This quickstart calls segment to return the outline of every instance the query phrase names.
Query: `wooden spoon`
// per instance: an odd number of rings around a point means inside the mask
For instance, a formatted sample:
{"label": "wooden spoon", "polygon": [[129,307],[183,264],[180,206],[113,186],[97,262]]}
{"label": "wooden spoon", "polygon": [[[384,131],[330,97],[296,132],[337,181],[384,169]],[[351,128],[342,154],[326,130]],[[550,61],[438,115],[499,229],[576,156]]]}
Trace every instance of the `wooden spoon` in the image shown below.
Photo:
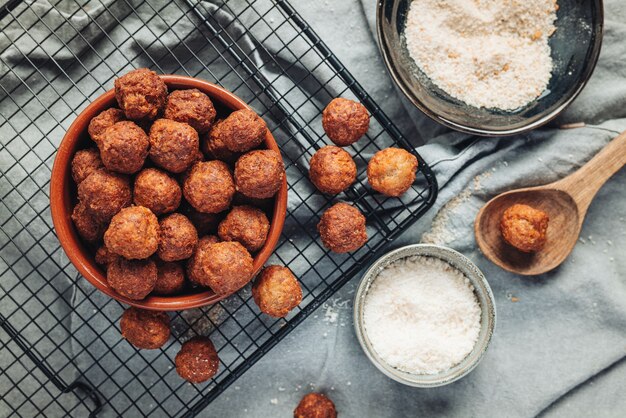
{"label": "wooden spoon", "polygon": [[[560,265],[568,256],[577,242],[588,207],[599,189],[610,177],[626,164],[626,131],[614,139],[584,166],[574,173],[556,182],[542,186],[513,190],[497,196],[484,205],[477,215],[474,227],[476,240],[480,249],[486,257],[501,268],[522,275],[538,275],[549,271]],[[514,203],[526,204],[546,212],[550,218],[547,233],[547,240],[543,249],[535,253],[524,253],[507,244],[502,238],[499,225],[503,212]]]}

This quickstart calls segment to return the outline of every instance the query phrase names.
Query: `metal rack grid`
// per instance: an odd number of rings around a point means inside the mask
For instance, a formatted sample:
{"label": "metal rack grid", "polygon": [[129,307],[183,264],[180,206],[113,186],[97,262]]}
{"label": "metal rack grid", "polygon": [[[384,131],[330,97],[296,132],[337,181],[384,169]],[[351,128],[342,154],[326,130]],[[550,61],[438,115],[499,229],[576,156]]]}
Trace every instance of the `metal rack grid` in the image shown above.
{"label": "metal rack grid", "polygon": [[[52,0],[48,3],[11,0],[0,11],[0,211],[0,416],[74,416],[97,415],[195,416],[373,258],[375,254],[421,216],[433,204],[437,191],[436,181],[427,164],[419,157],[419,171],[414,185],[400,200],[374,194],[367,185],[365,170],[368,158],[377,150],[394,145],[411,147],[382,111],[286,0],[180,1],[138,0]],[[172,339],[160,350],[138,351],[119,337],[118,322],[124,306],[98,292],[77,274],[60,247],[53,230],[49,209],[49,179],[56,148],[72,121],[89,102],[111,87],[114,78],[136,67],[149,67],[160,73],[176,73],[202,78],[222,85],[249,103],[268,123],[283,152],[289,183],[288,214],[283,233],[271,262],[288,265],[301,280],[304,302],[285,319],[276,320],[260,314],[250,296],[249,287],[214,306],[172,314]],[[316,193],[308,181],[308,161],[315,150],[328,143],[321,126],[321,110],[333,97],[357,98],[373,115],[369,134],[349,149],[358,165],[358,181],[349,191],[334,198]],[[338,199],[351,201],[367,216],[369,241],[362,249],[350,254],[329,254],[320,244],[315,226],[323,210]],[[210,335],[220,354],[220,372],[206,384],[192,385],[181,380],[171,365],[182,341],[196,334]]]}

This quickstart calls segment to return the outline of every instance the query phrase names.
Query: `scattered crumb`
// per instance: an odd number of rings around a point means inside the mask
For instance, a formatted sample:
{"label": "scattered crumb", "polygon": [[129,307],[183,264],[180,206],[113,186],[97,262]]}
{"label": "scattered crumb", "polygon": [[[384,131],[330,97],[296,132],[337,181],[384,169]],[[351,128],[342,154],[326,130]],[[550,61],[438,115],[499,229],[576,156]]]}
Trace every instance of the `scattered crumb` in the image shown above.
{"label": "scattered crumb", "polygon": [[560,126],[560,129],[570,129],[581,128],[586,126],[585,122],[576,122],[578,123],[574,123],[564,124]]}
{"label": "scattered crumb", "polygon": [[276,398],[272,398],[270,401],[271,404],[273,405],[277,405],[278,403],[278,399]]}
{"label": "scattered crumb", "polygon": [[278,391],[281,392],[285,391],[287,389],[283,387],[278,387]]}
{"label": "scattered crumb", "polygon": [[511,302],[515,302],[514,303],[519,301],[519,298],[518,298],[514,296],[510,298]]}

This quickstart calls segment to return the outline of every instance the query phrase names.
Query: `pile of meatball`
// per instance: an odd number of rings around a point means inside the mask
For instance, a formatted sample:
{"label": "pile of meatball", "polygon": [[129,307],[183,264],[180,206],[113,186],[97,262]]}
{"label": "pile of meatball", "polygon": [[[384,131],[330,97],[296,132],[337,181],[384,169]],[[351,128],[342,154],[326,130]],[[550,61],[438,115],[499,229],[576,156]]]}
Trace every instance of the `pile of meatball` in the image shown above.
{"label": "pile of meatball", "polygon": [[[322,124],[327,135],[335,145],[324,146],[315,152],[310,161],[309,176],[311,181],[320,192],[330,195],[336,195],[346,190],[356,181],[357,167],[351,155],[342,148],[352,145],[365,135],[369,127],[369,115],[366,108],[360,103],[344,98],[336,98],[329,103],[322,113]],[[415,181],[418,161],[414,155],[403,149],[391,147],[381,150],[374,154],[368,163],[367,170],[368,181],[373,190],[387,196],[398,197],[404,194]],[[342,253],[356,251],[367,242],[366,219],[359,209],[346,203],[340,202],[327,209],[322,216],[317,228],[324,246],[333,252]]]}
{"label": "pile of meatball", "polygon": [[[141,300],[150,295],[174,295],[193,288],[209,288],[219,295],[231,294],[249,283],[253,274],[253,255],[263,247],[270,229],[270,223],[264,211],[259,208],[276,194],[284,181],[285,171],[281,155],[273,150],[260,149],[265,140],[268,128],[262,118],[249,109],[234,111],[221,120],[216,120],[217,113],[210,97],[196,89],[168,91],[167,86],[157,74],[147,69],[137,69],[115,80],[115,94],[119,107],[105,110],[90,121],[88,131],[95,146],[77,151],[71,163],[71,174],[77,186],[78,201],[71,216],[78,234],[95,249],[95,261],[105,269],[107,282],[117,293],[131,300]],[[301,285],[288,268],[280,266],[267,266],[259,275],[253,286],[253,297],[262,312],[275,317],[284,317],[302,301]],[[166,313],[130,308],[124,312],[121,322],[122,335],[137,348],[154,349],[163,346],[170,337],[169,318]],[[215,349],[208,338],[198,337],[184,343],[176,359],[176,369],[182,377],[194,383],[205,381],[215,375],[219,363]]]}

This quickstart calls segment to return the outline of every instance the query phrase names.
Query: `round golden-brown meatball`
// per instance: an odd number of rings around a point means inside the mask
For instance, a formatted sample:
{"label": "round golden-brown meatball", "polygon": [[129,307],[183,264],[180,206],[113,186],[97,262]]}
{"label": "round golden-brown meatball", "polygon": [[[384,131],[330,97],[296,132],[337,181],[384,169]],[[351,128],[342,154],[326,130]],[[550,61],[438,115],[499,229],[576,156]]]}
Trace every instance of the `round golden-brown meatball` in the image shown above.
{"label": "round golden-brown meatball", "polygon": [[164,114],[164,118],[188,124],[201,134],[207,132],[210,128],[216,116],[216,112],[212,102],[209,97],[198,89],[190,89],[186,90],[175,90],[168,96]]}
{"label": "round golden-brown meatball", "polygon": [[220,120],[215,122],[210,131],[201,138],[201,148],[203,153],[209,158],[221,160],[230,163],[234,163],[238,157],[238,153],[230,151],[226,146],[223,140],[219,126],[224,120]]}
{"label": "round golden-brown meatball", "polygon": [[236,241],[240,243],[250,252],[255,252],[261,249],[265,243],[270,228],[270,224],[264,212],[251,206],[236,206],[229,212],[224,220],[219,224],[218,231],[219,238],[224,241]]}
{"label": "round golden-brown meatball", "polygon": [[104,237],[105,244],[110,251],[128,259],[144,259],[149,257],[156,252],[159,244],[159,225],[157,217],[147,208],[140,206],[134,206],[123,209],[113,217]]}
{"label": "round golden-brown meatball", "polygon": [[99,241],[103,237],[106,225],[95,218],[87,211],[85,205],[80,201],[74,208],[71,217],[78,233],[84,240],[91,243]]}
{"label": "round golden-brown meatball", "polygon": [[281,187],[285,174],[285,168],[280,154],[272,150],[256,150],[243,155],[237,160],[234,172],[236,188],[240,192],[248,197],[261,199],[273,197]]}
{"label": "round golden-brown meatball", "polygon": [[345,203],[337,203],[324,212],[317,226],[322,242],[326,248],[336,253],[344,253],[354,251],[363,246],[367,242],[366,220],[362,213],[355,207]]}
{"label": "round golden-brown meatball", "polygon": [[235,184],[230,170],[224,162],[216,160],[212,161],[195,163],[183,184],[183,193],[185,198],[197,211],[207,213],[218,213],[227,209],[230,205],[235,192]]}
{"label": "round golden-brown meatball", "polygon": [[264,268],[256,280],[252,288],[252,294],[255,302],[259,307],[262,312],[273,317],[284,317],[294,308],[299,305],[302,300],[302,291],[299,282],[293,274],[288,268],[276,265],[272,265]]}
{"label": "round golden-brown meatball", "polygon": [[334,403],[327,397],[323,394],[319,393],[310,393],[304,396],[294,411],[294,418],[336,418],[337,414]]}
{"label": "round golden-brown meatball", "polygon": [[133,122],[129,121],[120,121],[105,130],[98,144],[102,161],[105,167],[109,170],[125,174],[134,174],[142,168],[148,154],[149,142],[148,137],[142,128]]}
{"label": "round golden-brown meatball", "polygon": [[107,282],[116,292],[123,296],[133,300],[140,300],[145,298],[154,289],[157,279],[157,268],[155,263],[152,259],[136,260],[128,260],[119,256],[116,260],[109,264],[107,271]]}
{"label": "round golden-brown meatball", "polygon": [[243,287],[250,281],[253,271],[253,260],[249,252],[239,242],[220,242],[209,244],[204,251],[200,253],[197,262],[200,268],[195,273],[199,273],[195,278],[201,285],[209,287],[216,293],[222,295],[233,293]]}
{"label": "round golden-brown meatball", "polygon": [[104,267],[105,271],[110,264],[120,257],[116,254],[115,254],[108,250],[108,249],[104,244],[97,249],[95,256],[96,263]]}
{"label": "round golden-brown meatball", "polygon": [[119,109],[115,108],[111,108],[103,111],[92,119],[89,124],[88,128],[88,132],[90,136],[94,142],[99,143],[104,132],[108,128],[118,122],[125,120],[124,113]]}
{"label": "round golden-brown meatball", "polygon": [[189,258],[193,253],[198,242],[198,235],[196,229],[187,217],[179,213],[175,213],[162,218],[159,223],[160,229],[160,236],[157,254],[160,259],[164,261],[177,261]]}
{"label": "round golden-brown meatball", "polygon": [[311,181],[322,193],[331,194],[336,194],[340,193],[350,186],[356,179],[357,171],[357,167],[350,154],[341,148],[334,146],[325,146],[316,152],[310,160],[309,176]]}
{"label": "round golden-brown meatball", "polygon": [[180,205],[182,195],[182,191],[177,181],[165,172],[154,168],[147,168],[139,172],[135,179],[133,194],[134,204],[146,207],[152,211],[156,216],[175,211]]}
{"label": "round golden-brown meatball", "polygon": [[247,109],[243,109],[233,112],[218,125],[214,129],[211,134],[222,141],[228,150],[232,152],[245,152],[257,147],[264,142],[267,132],[267,126],[261,117],[257,115],[254,111]]}
{"label": "round golden-brown meatball", "polygon": [[190,167],[193,163],[197,161],[199,153],[199,137],[197,131],[187,124],[165,119],[158,119],[152,125],[149,136],[150,146],[149,154],[152,161],[157,165],[173,173],[181,173]]}
{"label": "round golden-brown meatball", "polygon": [[377,152],[369,161],[367,169],[368,180],[372,188],[378,192],[388,196],[398,197],[407,191],[411,186],[415,180],[418,161],[414,155],[403,149],[397,148],[388,148]]}
{"label": "round golden-brown meatball", "polygon": [[126,176],[111,172],[102,169],[94,172],[79,184],[78,189],[78,196],[80,201],[84,204],[86,209],[94,218],[103,223],[108,223],[114,215],[120,211],[121,209],[130,205],[132,200],[132,193],[128,178]]}
{"label": "round golden-brown meatball", "polygon": [[544,246],[547,238],[547,230],[549,221],[549,217],[547,213],[524,204],[515,204],[505,210],[500,222],[500,227],[502,235],[506,242],[521,251],[528,253],[540,251]]}
{"label": "round golden-brown meatball", "polygon": [[167,314],[163,312],[139,309],[134,307],[130,307],[124,311],[120,321],[121,336],[134,346],[141,349],[156,349],[162,347],[168,340],[170,336],[170,320]]}
{"label": "round golden-brown meatball", "polygon": [[198,236],[202,236],[215,233],[220,220],[220,215],[199,212],[186,202],[180,206],[181,208],[180,212],[186,216],[192,223],[198,232]]}
{"label": "round golden-brown meatball", "polygon": [[157,267],[157,280],[154,288],[153,293],[161,295],[169,295],[178,293],[183,290],[185,283],[185,277],[184,270],[180,263],[174,262],[163,262],[157,259],[156,263]]}
{"label": "round golden-brown meatball", "polygon": [[368,131],[370,118],[366,108],[360,103],[344,98],[336,98],[331,101],[324,110],[322,114],[322,121],[323,127],[327,135],[336,145],[344,147],[352,144],[360,139]]}
{"label": "round golden-brown meatball", "polygon": [[141,68],[132,71],[114,80],[115,94],[118,103],[127,118],[135,120],[139,120],[143,119],[154,120],[162,110],[165,104],[167,97],[167,86],[159,76],[154,72],[145,68]]}
{"label": "round golden-brown meatball", "polygon": [[200,238],[194,252],[187,262],[187,277],[193,284],[202,285],[202,278],[204,274],[202,270],[203,261],[206,256],[208,248],[212,244],[219,242],[219,237],[212,235],[207,235]]}
{"label": "round golden-brown meatball", "polygon": [[196,384],[204,382],[212,378],[218,372],[219,366],[219,359],[218,354],[213,344],[209,338],[198,336],[186,341],[182,346],[175,358],[175,362],[176,370],[180,377],[192,383]]}
{"label": "round golden-brown meatball", "polygon": [[99,152],[96,148],[85,149],[77,151],[72,160],[71,165],[71,169],[72,177],[76,184],[78,185],[92,173],[104,167]]}

